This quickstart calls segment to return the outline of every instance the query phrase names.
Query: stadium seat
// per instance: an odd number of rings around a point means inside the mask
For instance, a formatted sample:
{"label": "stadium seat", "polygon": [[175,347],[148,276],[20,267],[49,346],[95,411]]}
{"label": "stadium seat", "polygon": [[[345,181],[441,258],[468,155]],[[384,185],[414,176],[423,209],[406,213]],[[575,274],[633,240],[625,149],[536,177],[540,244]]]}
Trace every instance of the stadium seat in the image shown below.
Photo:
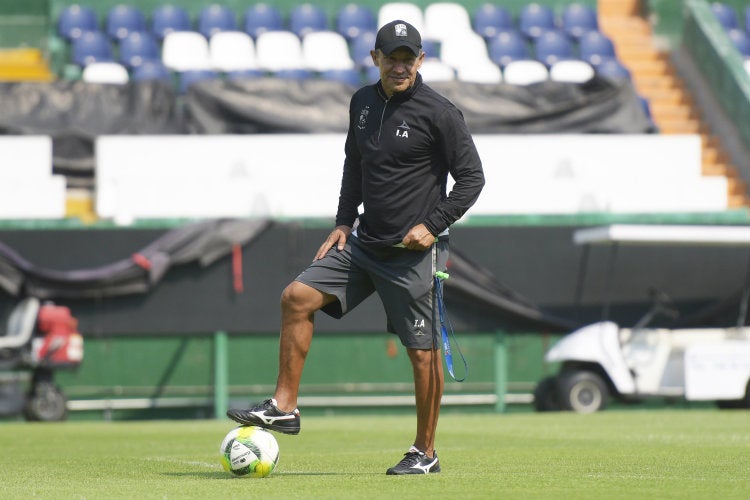
{"label": "stadium seat", "polygon": [[720,2],[713,2],[709,5],[714,16],[724,29],[727,30],[735,29],[739,27],[739,22],[737,14],[733,7],[727,4]]}
{"label": "stadium seat", "polygon": [[745,59],[743,65],[746,72],[750,75],[750,57],[749,59]]}
{"label": "stadium seat", "polygon": [[114,62],[95,62],[88,65],[83,69],[82,76],[82,81],[89,83],[114,84],[126,84],[129,80],[129,75],[127,69],[121,64]]}
{"label": "stadium seat", "polygon": [[745,10],[744,12],[745,20],[745,25],[744,23],[745,30],[749,35],[750,33],[750,5],[748,5]]}
{"label": "stadium seat", "polygon": [[481,83],[496,84],[502,82],[502,73],[499,67],[495,64],[491,62],[486,62],[488,63],[468,66],[464,66],[457,71],[457,79],[462,82]]}
{"label": "stadium seat", "polygon": [[374,12],[367,6],[354,3],[350,3],[341,7],[337,14],[336,21],[337,31],[348,40],[351,41],[355,39],[363,33],[377,31],[377,23]]}
{"label": "stadium seat", "polygon": [[87,31],[77,38],[73,39],[71,49],[72,61],[82,68],[94,62],[113,62],[113,50],[109,39],[102,31]]}
{"label": "stadium seat", "polygon": [[458,3],[448,2],[435,2],[427,5],[423,13],[424,30],[422,34],[423,39],[442,41],[450,37],[461,37],[466,33],[473,32],[469,14],[464,6]]}
{"label": "stadium seat", "polygon": [[750,58],[750,36],[742,30],[738,29],[730,29],[727,33],[728,36],[737,50],[739,51],[743,58]]}
{"label": "stadium seat", "polygon": [[309,3],[303,3],[292,8],[290,12],[289,22],[291,31],[302,39],[306,34],[318,31],[324,31],[328,30],[328,20],[325,11],[321,8]]}
{"label": "stadium seat", "polygon": [[244,21],[243,25],[244,31],[255,39],[262,33],[268,31],[279,31],[284,29],[282,14],[277,8],[271,5],[261,3],[250,6],[246,9],[243,17]]}
{"label": "stadium seat", "polygon": [[315,71],[321,71],[329,69],[350,69],[356,66],[350,55],[348,45],[344,36],[334,31],[312,31],[302,37],[302,53],[304,60],[305,67]]}
{"label": "stadium seat", "polygon": [[152,81],[157,80],[172,83],[172,75],[167,67],[159,60],[148,60],[133,69],[131,79],[133,81]]}
{"label": "stadium seat", "polygon": [[554,12],[551,7],[537,3],[530,3],[523,6],[519,14],[519,30],[528,38],[533,40],[539,37],[544,31],[551,30],[556,28]]}
{"label": "stadium seat", "polygon": [[597,13],[593,8],[584,4],[574,3],[568,5],[563,9],[561,17],[561,26],[564,32],[570,37],[575,40],[580,39],[582,35],[589,31],[598,31],[598,24]]}
{"label": "stadium seat", "polygon": [[358,87],[362,85],[362,75],[359,70],[352,68],[347,69],[332,69],[321,71],[321,78],[327,80],[336,81],[348,84],[355,87]]}
{"label": "stadium seat", "polygon": [[141,10],[133,6],[124,4],[120,4],[111,8],[108,12],[106,18],[106,34],[113,40],[118,42],[126,38],[130,33],[146,31],[146,23],[145,16]]}
{"label": "stadium seat", "polygon": [[510,62],[503,70],[503,78],[506,83],[516,85],[528,85],[548,80],[549,76],[547,67],[541,62],[534,60],[519,60]]}
{"label": "stadium seat", "polygon": [[75,4],[65,7],[59,14],[57,25],[57,34],[64,39],[70,42],[79,37],[85,32],[90,31],[98,31],[99,27],[98,18],[96,12],[90,7]]}
{"label": "stadium seat", "polygon": [[198,21],[198,32],[202,34],[206,39],[210,39],[213,34],[222,31],[237,31],[237,23],[234,12],[230,8],[223,5],[213,4],[202,9],[199,14]]}
{"label": "stadium seat", "polygon": [[439,42],[432,40],[426,39],[422,39],[422,50],[425,54],[425,58],[429,59],[432,58],[439,58],[440,54],[439,53]]}
{"label": "stadium seat", "polygon": [[597,74],[598,74],[604,77],[616,80],[629,80],[631,76],[630,72],[619,60],[612,58],[603,61],[599,64],[594,66]]}
{"label": "stadium seat", "polygon": [[452,81],[456,80],[456,72],[450,65],[435,59],[425,60],[422,65],[419,71],[424,81],[428,83],[432,82],[447,81]]}
{"label": "stadium seat", "polygon": [[190,31],[192,28],[190,16],[187,10],[177,5],[167,4],[158,6],[152,11],[151,24],[151,31],[159,40],[163,40],[168,33],[175,31]]}
{"label": "stadium seat", "polygon": [[573,46],[568,37],[562,31],[556,30],[549,30],[542,33],[534,42],[534,48],[535,58],[549,67],[556,62],[573,58]]}
{"label": "stadium seat", "polygon": [[187,70],[179,73],[179,92],[182,94],[186,93],[192,85],[198,82],[212,80],[219,78],[219,73],[209,69],[198,69],[194,70]]}
{"label": "stadium seat", "polygon": [[281,69],[273,73],[275,77],[280,79],[287,80],[305,80],[312,79],[314,75],[311,71],[305,68],[288,68],[286,69]]}
{"label": "stadium seat", "polygon": [[595,76],[595,69],[588,63],[581,60],[569,59],[571,60],[563,60],[553,63],[549,69],[550,79],[553,81],[573,83],[585,83]]}
{"label": "stadium seat", "polygon": [[369,51],[373,50],[375,42],[376,34],[375,32],[365,32],[351,42],[351,56],[356,65],[364,67],[373,66],[372,58]]}
{"label": "stadium seat", "polygon": [[377,82],[380,78],[379,68],[373,65],[365,68],[365,80],[369,83],[373,83]]}
{"label": "stadium seat", "polygon": [[267,31],[260,34],[256,40],[256,55],[259,68],[268,71],[275,72],[284,69],[295,69],[304,68],[305,64],[303,55],[301,42],[298,36],[294,33],[290,31]]}
{"label": "stadium seat", "polygon": [[491,3],[487,3],[480,6],[475,10],[473,18],[473,30],[488,40],[493,38],[502,32],[514,29],[514,24],[512,15],[506,7]]}
{"label": "stadium seat", "polygon": [[422,9],[416,4],[408,2],[391,2],[381,5],[378,11],[378,28],[394,20],[403,20],[409,23],[417,29],[420,33],[424,33],[424,17]]}
{"label": "stadium seat", "polygon": [[257,67],[256,60],[255,45],[253,39],[246,33],[242,31],[220,31],[212,36],[209,41],[209,56],[212,68],[217,71],[227,72],[236,70],[253,69]]}
{"label": "stadium seat", "polygon": [[195,70],[210,69],[211,67],[208,42],[202,34],[194,31],[175,31],[167,34],[164,39],[162,47],[162,60],[167,67],[172,70],[177,72],[181,72],[189,70]]}
{"label": "stadium seat", "polygon": [[496,64],[503,68],[509,63],[513,61],[531,59],[531,54],[527,39],[517,31],[514,30],[502,32],[489,40],[489,55],[491,60]]}
{"label": "stadium seat", "polygon": [[599,31],[591,31],[584,34],[579,41],[579,58],[595,66],[607,59],[611,59],[616,57],[615,46],[611,39]]}
{"label": "stadium seat", "polygon": [[440,52],[440,60],[457,70],[475,65],[481,66],[488,63],[492,64],[488,54],[488,50],[484,38],[470,30],[462,36],[447,38],[442,42]]}
{"label": "stadium seat", "polygon": [[158,60],[161,58],[159,45],[154,36],[149,32],[132,32],[127,37],[120,41],[119,48],[119,62],[130,69],[134,68],[140,65],[145,61],[154,60]]}

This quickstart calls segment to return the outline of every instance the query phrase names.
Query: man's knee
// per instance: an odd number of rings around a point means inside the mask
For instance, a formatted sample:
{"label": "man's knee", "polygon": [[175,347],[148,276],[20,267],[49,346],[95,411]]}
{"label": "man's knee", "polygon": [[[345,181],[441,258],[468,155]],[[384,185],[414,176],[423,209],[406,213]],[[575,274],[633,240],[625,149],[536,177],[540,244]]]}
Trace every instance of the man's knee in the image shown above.
{"label": "man's knee", "polygon": [[316,311],[322,307],[326,302],[327,295],[305,284],[298,281],[292,281],[283,291],[281,297],[281,305],[283,310],[287,312],[296,312],[311,313]]}

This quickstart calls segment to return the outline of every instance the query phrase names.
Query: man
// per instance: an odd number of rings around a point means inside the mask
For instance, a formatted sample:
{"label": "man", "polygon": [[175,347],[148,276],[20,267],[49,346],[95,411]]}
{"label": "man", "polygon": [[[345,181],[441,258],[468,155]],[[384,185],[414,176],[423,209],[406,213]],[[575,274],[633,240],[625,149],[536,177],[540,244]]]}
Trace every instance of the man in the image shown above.
{"label": "man", "polygon": [[[418,71],[424,59],[419,33],[411,24],[398,20],[384,25],[378,32],[372,58],[380,73],[380,82],[358,89],[350,103],[350,123],[345,146],[345,159],[335,228],[317,251],[313,263],[284,290],[281,299],[282,311],[278,378],[274,397],[250,409],[230,409],[226,415],[244,425],[257,425],[291,435],[300,431],[300,415],[296,406],[303,367],[313,334],[314,313],[319,310],[339,319],[375,291],[380,296],[386,312],[389,332],[398,334],[412,364],[415,386],[417,425],[415,442],[399,463],[387,470],[387,474],[423,474],[441,471],[434,444],[444,380],[439,345],[440,328],[434,278],[436,272],[445,270],[448,254],[448,229],[476,200],[485,182],[480,159],[462,116],[454,105],[423,83]],[[456,182],[446,197],[447,174]],[[357,213],[361,203],[365,211]]]}

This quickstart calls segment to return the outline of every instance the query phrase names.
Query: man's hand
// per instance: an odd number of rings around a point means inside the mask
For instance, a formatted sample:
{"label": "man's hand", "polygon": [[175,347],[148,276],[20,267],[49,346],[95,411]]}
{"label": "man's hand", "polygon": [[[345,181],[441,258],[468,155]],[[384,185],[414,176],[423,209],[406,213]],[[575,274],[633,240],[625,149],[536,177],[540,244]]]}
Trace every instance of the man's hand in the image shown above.
{"label": "man's hand", "polygon": [[352,227],[342,225],[336,227],[329,235],[322,245],[320,247],[315,256],[314,260],[321,260],[333,246],[336,245],[339,251],[343,250],[346,241],[352,230]]}
{"label": "man's hand", "polygon": [[435,242],[435,236],[428,230],[424,224],[419,224],[413,227],[405,236],[402,241],[405,248],[412,250],[418,250],[423,251],[431,247]]}

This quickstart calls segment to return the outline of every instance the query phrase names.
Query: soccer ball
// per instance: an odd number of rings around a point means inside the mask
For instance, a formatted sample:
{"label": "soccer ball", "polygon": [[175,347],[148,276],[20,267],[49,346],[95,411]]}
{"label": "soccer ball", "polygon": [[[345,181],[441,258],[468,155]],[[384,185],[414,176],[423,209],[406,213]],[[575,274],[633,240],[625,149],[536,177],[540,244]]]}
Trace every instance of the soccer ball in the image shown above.
{"label": "soccer ball", "polygon": [[240,426],[230,431],[222,441],[220,449],[221,462],[224,469],[232,474],[240,476],[248,475],[252,477],[266,477],[274,470],[279,458],[279,446],[273,435],[264,429],[256,426]]}

